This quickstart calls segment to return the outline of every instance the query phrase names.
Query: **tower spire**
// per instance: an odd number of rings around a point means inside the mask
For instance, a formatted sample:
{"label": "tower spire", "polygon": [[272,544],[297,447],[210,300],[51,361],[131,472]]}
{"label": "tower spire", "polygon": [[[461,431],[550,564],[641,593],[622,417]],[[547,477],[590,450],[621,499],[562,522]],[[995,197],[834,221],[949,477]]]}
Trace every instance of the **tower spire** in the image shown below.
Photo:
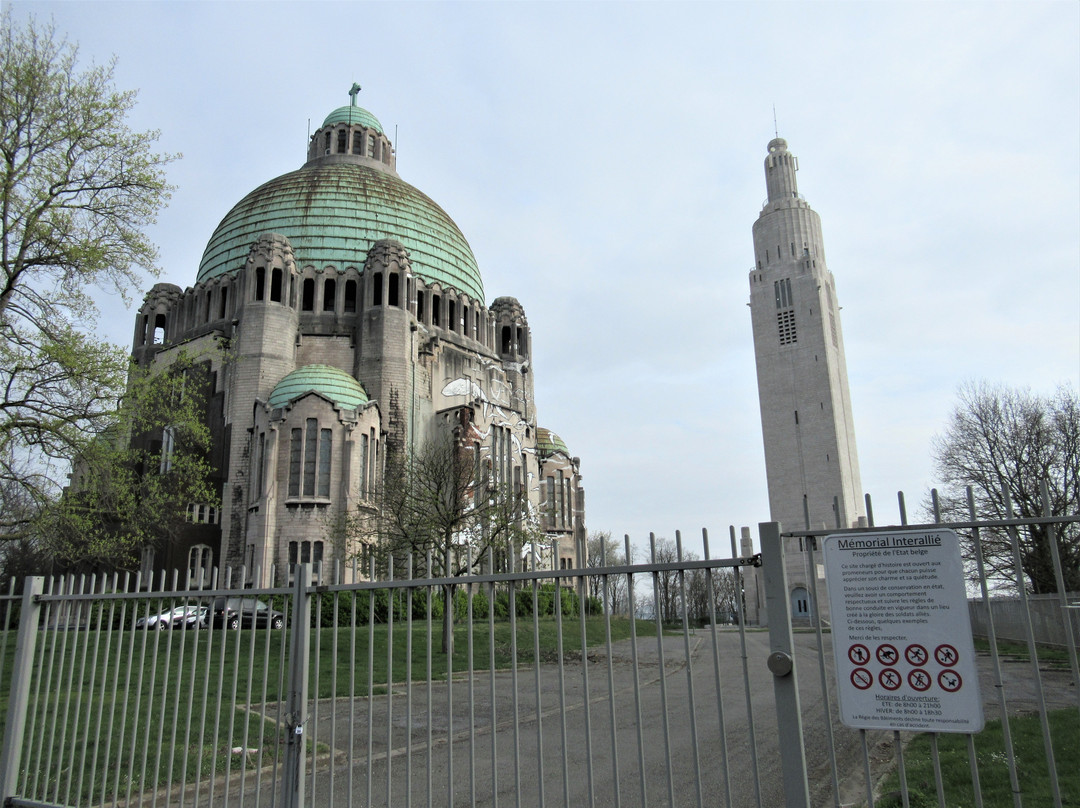
{"label": "tower spire", "polygon": [[779,138],[778,129],[776,109],[775,102],[773,105],[774,129],[774,137],[778,139]]}

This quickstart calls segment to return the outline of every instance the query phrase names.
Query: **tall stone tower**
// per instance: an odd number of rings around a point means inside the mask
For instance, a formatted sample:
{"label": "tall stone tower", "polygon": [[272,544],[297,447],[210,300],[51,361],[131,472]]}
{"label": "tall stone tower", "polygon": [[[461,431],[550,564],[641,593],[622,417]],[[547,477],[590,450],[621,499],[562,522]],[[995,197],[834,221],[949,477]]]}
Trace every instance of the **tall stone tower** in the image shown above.
{"label": "tall stone tower", "polygon": [[750,301],[771,516],[787,530],[802,530],[806,524],[804,513],[809,513],[810,527],[856,526],[864,514],[861,485],[838,302],[833,276],[827,267],[819,216],[798,193],[796,178],[797,160],[781,137],[769,141],[765,170],[768,197],[753,227],[755,267],[750,274]]}

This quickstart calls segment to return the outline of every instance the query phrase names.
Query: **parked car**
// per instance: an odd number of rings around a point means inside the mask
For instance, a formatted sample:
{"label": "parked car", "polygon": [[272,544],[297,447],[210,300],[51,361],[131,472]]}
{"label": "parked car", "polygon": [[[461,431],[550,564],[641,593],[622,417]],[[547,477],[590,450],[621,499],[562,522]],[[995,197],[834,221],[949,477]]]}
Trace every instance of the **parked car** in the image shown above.
{"label": "parked car", "polygon": [[283,629],[284,615],[257,598],[251,597],[216,598],[212,608],[213,622],[215,626],[231,629],[237,629],[241,627],[267,627],[275,629]]}
{"label": "parked car", "polygon": [[135,625],[136,629],[159,630],[164,630],[176,628],[201,628],[207,626],[207,616],[208,610],[206,606],[190,605],[180,605],[167,610],[159,614],[144,616],[137,619]]}

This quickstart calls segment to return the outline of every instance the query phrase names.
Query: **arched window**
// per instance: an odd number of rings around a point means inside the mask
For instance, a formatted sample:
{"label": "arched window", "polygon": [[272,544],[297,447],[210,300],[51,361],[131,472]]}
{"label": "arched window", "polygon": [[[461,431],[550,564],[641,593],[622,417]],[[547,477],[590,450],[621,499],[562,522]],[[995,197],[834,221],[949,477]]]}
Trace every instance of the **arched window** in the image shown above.
{"label": "arched window", "polygon": [[219,319],[224,319],[227,314],[227,310],[228,286],[222,286],[220,290],[219,299]]}
{"label": "arched window", "polygon": [[212,300],[212,292],[208,290],[205,297],[204,314],[203,322],[209,322],[211,314]]}
{"label": "arched window", "polygon": [[503,326],[501,330],[501,345],[500,349],[502,354],[508,354],[511,352],[512,342],[512,330],[510,326]]}
{"label": "arched window", "polygon": [[354,132],[352,140],[352,154],[357,155],[363,155],[363,136],[361,132]]}
{"label": "arched window", "polygon": [[310,278],[306,278],[303,282],[302,299],[302,311],[312,311],[314,307],[315,287],[314,280]]}
{"label": "arched window", "polygon": [[356,281],[351,279],[346,281],[344,293],[344,313],[356,313],[356,292],[357,286]]}
{"label": "arched window", "polygon": [[389,306],[399,306],[399,291],[400,277],[398,272],[389,273],[388,279],[387,302]]}
{"label": "arched window", "polygon": [[419,292],[417,295],[416,314],[417,321],[424,322],[425,312],[425,308],[426,292]]}
{"label": "arched window", "polygon": [[441,325],[440,321],[441,297],[438,295],[432,294],[431,317],[431,325],[437,327]]}
{"label": "arched window", "polygon": [[345,129],[338,130],[337,149],[337,153],[345,153],[347,150],[347,133]]}
{"label": "arched window", "polygon": [[153,337],[153,344],[163,344],[166,338],[166,317],[164,314],[158,313],[155,318]]}
{"label": "arched window", "polygon": [[291,429],[290,448],[288,494],[289,498],[306,497],[330,498],[330,491],[332,448],[332,429],[320,429],[317,419],[306,419],[304,428]]}
{"label": "arched window", "polygon": [[325,133],[324,144],[325,153],[328,154],[330,153],[331,141],[331,134],[329,131]]}
{"label": "arched window", "polygon": [[326,279],[324,283],[323,311],[333,312],[335,307],[336,283],[335,279]]}
{"label": "arched window", "polygon": [[463,331],[464,335],[469,336],[470,334],[470,310],[467,306],[463,306],[462,314],[463,320]]}
{"label": "arched window", "polygon": [[271,288],[270,299],[274,302],[282,303],[282,271],[279,267],[272,270]]}
{"label": "arched window", "polygon": [[372,306],[382,306],[383,290],[383,277],[382,273],[376,273],[373,275],[372,286]]}
{"label": "arched window", "polygon": [[256,270],[255,301],[260,301],[264,299],[265,293],[265,267],[258,267]]}
{"label": "arched window", "polygon": [[202,589],[210,586],[212,581],[213,553],[211,548],[203,543],[194,546],[189,550],[188,567],[189,578],[188,589]]}
{"label": "arched window", "polygon": [[457,324],[456,301],[452,300],[448,300],[447,325],[448,330],[453,331],[457,331]]}

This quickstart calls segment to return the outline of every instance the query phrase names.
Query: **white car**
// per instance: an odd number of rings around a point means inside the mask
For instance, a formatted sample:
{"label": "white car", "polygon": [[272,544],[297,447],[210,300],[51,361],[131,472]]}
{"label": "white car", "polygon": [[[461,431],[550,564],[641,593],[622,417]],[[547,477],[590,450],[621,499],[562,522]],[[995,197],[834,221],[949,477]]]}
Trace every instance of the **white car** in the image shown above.
{"label": "white car", "polygon": [[136,629],[163,630],[175,628],[201,628],[207,625],[207,606],[185,605],[187,606],[177,606],[159,614],[140,617],[135,624]]}

